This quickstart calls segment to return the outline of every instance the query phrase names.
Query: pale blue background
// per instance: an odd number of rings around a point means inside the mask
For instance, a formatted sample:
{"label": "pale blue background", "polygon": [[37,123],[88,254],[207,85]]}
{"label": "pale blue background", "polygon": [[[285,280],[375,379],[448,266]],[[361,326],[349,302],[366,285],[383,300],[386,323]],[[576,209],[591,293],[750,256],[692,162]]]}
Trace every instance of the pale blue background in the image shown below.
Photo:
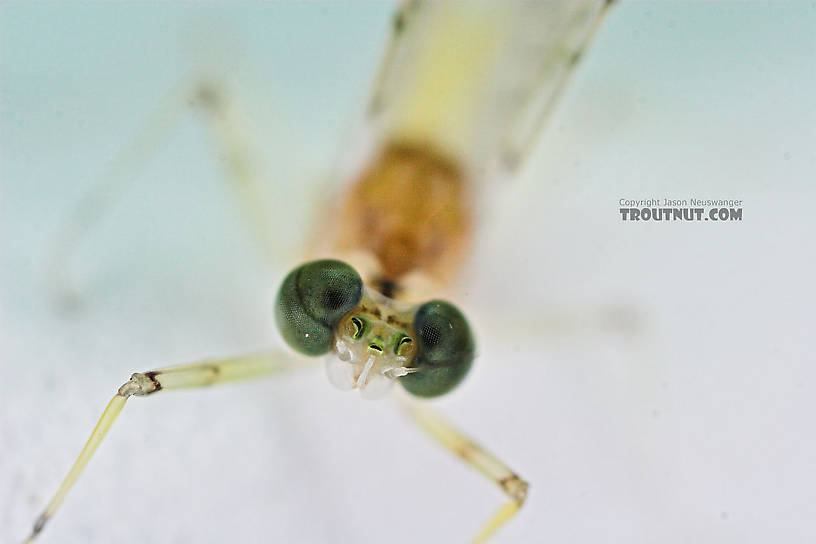
{"label": "pale blue background", "polygon": [[[466,385],[439,404],[447,413],[532,481],[532,495],[521,516],[500,534],[496,542],[812,542],[816,537],[816,440],[813,435],[814,391],[814,173],[816,169],[816,8],[813,3],[624,3],[611,12],[520,180],[482,196],[487,204],[474,257],[457,297],[479,332],[480,359]],[[279,344],[268,308],[285,265],[267,265],[255,252],[228,187],[205,120],[191,112],[78,253],[75,269],[86,303],[77,313],[58,313],[46,289],[46,255],[62,219],[136,133],[168,90],[206,68],[223,76],[234,89],[268,176],[285,247],[298,244],[315,187],[331,177],[332,165],[362,107],[389,23],[390,5],[4,4],[0,8],[0,208],[3,301],[0,328],[0,541],[19,541],[55,489],[109,397],[132,371]],[[463,540],[502,502],[500,493],[421,437],[388,402],[370,403],[332,389],[319,371],[273,381],[133,400],[41,542],[454,542]],[[619,221],[618,198],[736,198],[744,200],[744,221],[733,224],[630,224]]]}

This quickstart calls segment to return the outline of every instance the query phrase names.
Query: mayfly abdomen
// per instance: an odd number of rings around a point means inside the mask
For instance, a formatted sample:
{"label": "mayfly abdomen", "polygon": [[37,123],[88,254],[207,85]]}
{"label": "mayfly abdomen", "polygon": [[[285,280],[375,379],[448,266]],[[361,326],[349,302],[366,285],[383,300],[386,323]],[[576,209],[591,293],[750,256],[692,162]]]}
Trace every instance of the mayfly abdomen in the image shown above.
{"label": "mayfly abdomen", "polygon": [[395,19],[392,38],[378,74],[368,112],[368,128],[373,135],[366,165],[355,172],[335,211],[332,233],[334,251],[364,253],[372,263],[370,274],[362,265],[363,277],[388,293],[400,294],[413,279],[429,280],[438,286],[455,278],[472,233],[474,210],[490,185],[509,174],[522,163],[534,138],[610,3],[602,0],[566,2],[405,3]]}

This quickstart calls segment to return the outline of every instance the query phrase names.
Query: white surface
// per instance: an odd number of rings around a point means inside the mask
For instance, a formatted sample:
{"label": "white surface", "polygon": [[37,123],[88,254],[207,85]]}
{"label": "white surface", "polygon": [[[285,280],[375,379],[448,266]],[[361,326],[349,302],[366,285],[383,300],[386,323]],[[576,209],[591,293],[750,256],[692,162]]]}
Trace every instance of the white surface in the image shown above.
{"label": "white surface", "polygon": [[[611,14],[520,181],[496,196],[458,301],[468,311],[479,333],[480,358],[466,385],[438,404],[448,415],[519,470],[532,484],[529,502],[496,542],[812,542],[816,536],[816,442],[813,433],[814,186],[816,126],[816,12],[811,4],[622,4]],[[0,394],[0,542],[21,540],[67,470],[112,392],[132,371],[279,344],[269,307],[284,266],[268,273],[253,251],[202,122],[191,115],[80,251],[76,268],[87,298],[79,313],[59,314],[44,291],[45,255],[62,217],[142,124],[157,101],[203,57],[233,70],[279,194],[303,197],[291,186],[324,175],[365,93],[388,22],[388,6],[319,6],[175,7],[4,5],[2,11],[2,345]],[[499,492],[414,431],[389,402],[368,402],[331,388],[319,369],[277,380],[132,400],[64,506],[43,534],[42,542],[456,542],[468,537],[503,500]],[[619,197],[736,198],[746,201],[741,223],[624,224],[618,216]],[[598,321],[599,307],[635,311],[635,327],[622,331]],[[286,239],[306,220],[284,217]]]}

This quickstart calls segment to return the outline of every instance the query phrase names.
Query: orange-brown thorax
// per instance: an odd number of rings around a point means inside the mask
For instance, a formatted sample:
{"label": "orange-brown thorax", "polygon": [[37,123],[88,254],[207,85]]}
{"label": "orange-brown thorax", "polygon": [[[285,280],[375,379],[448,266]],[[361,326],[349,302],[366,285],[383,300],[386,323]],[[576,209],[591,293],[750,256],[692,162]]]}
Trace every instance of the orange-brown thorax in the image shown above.
{"label": "orange-brown thorax", "polygon": [[460,261],[468,239],[471,219],[466,200],[463,171],[456,163],[426,146],[402,143],[387,145],[354,183],[342,205],[339,232],[339,245],[341,250],[365,250],[377,257],[384,280],[397,283],[407,274],[420,272],[441,281],[448,276]]}

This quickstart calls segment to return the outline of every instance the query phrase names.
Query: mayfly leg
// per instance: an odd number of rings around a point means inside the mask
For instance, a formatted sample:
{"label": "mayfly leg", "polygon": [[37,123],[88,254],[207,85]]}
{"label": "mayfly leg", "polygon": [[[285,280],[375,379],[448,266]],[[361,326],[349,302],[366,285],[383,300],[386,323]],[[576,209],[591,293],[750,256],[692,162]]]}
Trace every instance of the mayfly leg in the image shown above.
{"label": "mayfly leg", "polygon": [[268,262],[274,262],[279,246],[278,242],[279,230],[271,220],[272,216],[269,199],[264,190],[263,180],[253,150],[240,108],[226,85],[216,80],[202,80],[195,88],[193,94],[194,103],[203,108],[211,117],[211,125],[220,155],[226,163],[231,187],[239,201],[255,240]]}
{"label": "mayfly leg", "polygon": [[179,106],[189,92],[185,85],[172,90],[156,107],[147,121],[127,147],[122,150],[111,162],[98,180],[81,199],[62,222],[51,250],[47,269],[49,286],[60,301],[70,303],[77,299],[77,289],[71,274],[72,259],[80,243],[114,205],[138,175],[149,163],[151,159],[167,140],[172,130],[176,125],[183,110]]}
{"label": "mayfly leg", "polygon": [[515,515],[526,500],[529,484],[505,464],[504,462],[450,424],[440,415],[426,406],[406,400],[403,404],[413,421],[432,438],[445,448],[459,457],[469,465],[499,486],[510,500],[500,508],[484,526],[473,540],[476,544],[486,542],[492,535]]}
{"label": "mayfly leg", "polygon": [[271,219],[269,199],[264,192],[257,166],[253,161],[246,130],[239,112],[224,85],[213,79],[202,79],[193,84],[186,82],[171,90],[155,108],[146,122],[133,139],[111,162],[96,183],[92,185],[62,223],[54,242],[47,271],[49,286],[60,302],[75,303],[79,294],[71,272],[73,258],[82,242],[110,211],[156,155],[172,134],[192,105],[201,108],[209,118],[219,155],[226,164],[231,186],[242,208],[243,214],[267,262],[273,262],[276,251],[275,229]]}
{"label": "mayfly leg", "polygon": [[234,381],[255,379],[304,366],[304,359],[282,351],[273,352],[210,360],[133,374],[129,380],[119,388],[108,404],[93,430],[88,440],[55,494],[35,523],[30,535],[25,542],[31,544],[57,510],[108,432],[131,396],[147,396],[165,390],[197,388]]}

